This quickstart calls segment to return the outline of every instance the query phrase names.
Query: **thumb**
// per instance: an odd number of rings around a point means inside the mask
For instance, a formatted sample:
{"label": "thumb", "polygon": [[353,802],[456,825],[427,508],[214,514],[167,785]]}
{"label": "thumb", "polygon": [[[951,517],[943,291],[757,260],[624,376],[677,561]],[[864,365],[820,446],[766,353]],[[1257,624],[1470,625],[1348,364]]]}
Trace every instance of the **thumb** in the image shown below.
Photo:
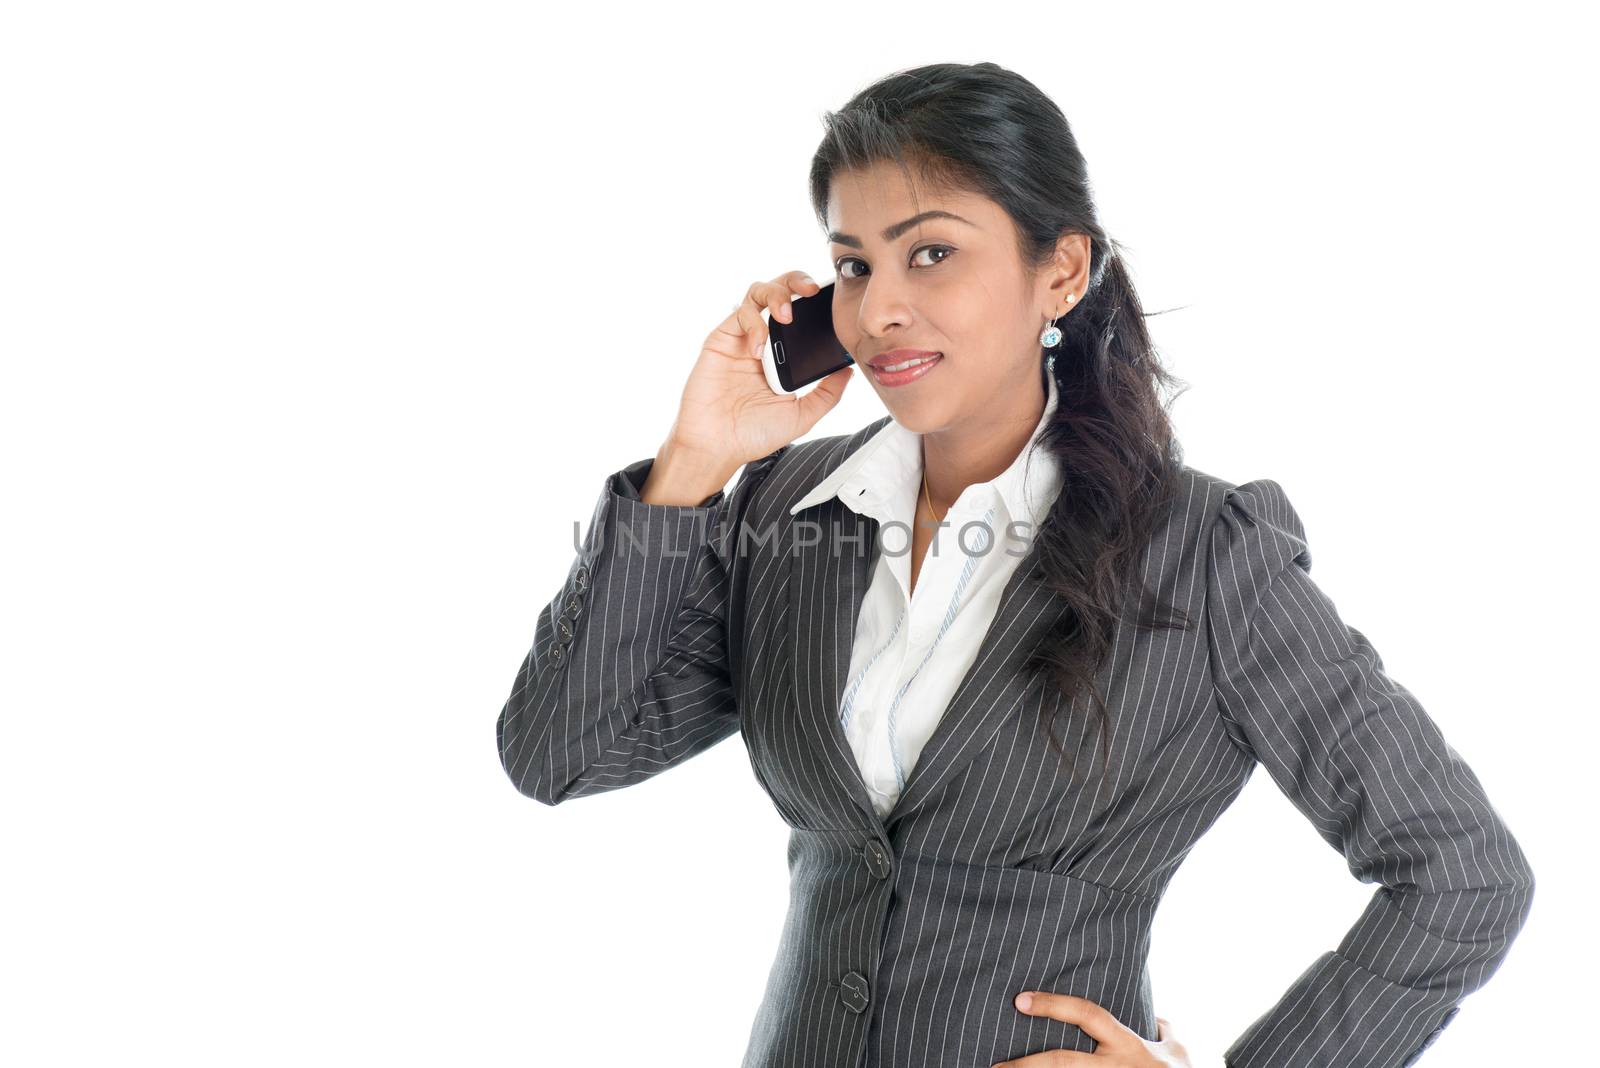
{"label": "thumb", "polygon": [[847,365],[821,380],[815,389],[798,399],[802,422],[808,430],[838,403],[854,370],[853,365]]}

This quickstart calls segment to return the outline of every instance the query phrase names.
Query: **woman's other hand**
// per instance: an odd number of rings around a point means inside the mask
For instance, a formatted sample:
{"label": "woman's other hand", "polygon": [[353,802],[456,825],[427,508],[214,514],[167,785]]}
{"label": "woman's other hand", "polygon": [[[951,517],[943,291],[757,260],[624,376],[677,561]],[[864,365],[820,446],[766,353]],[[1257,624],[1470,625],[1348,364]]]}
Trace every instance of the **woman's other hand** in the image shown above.
{"label": "woman's other hand", "polygon": [[764,456],[804,435],[838,402],[854,369],[848,365],[825,378],[804,396],[774,394],[766,380],[760,359],[770,330],[761,312],[766,310],[783,322],[792,322],[792,311],[785,311],[792,294],[813,298],[822,287],[802,271],[790,271],[768,282],[754,282],[729,316],[710,333],[682,393],[680,409],[668,439],[668,451],[701,458],[729,473],[742,464]]}
{"label": "woman's other hand", "polygon": [[1034,991],[1019,995],[1016,1004],[1019,1011],[1076,1025],[1097,1042],[1094,1053],[1062,1050],[1049,1051],[999,1063],[993,1068],[1058,1068],[1075,1065],[1133,1068],[1192,1068],[1187,1051],[1172,1033],[1167,1020],[1157,1017],[1159,1040],[1150,1042],[1123,1024],[1107,1009],[1087,998]]}

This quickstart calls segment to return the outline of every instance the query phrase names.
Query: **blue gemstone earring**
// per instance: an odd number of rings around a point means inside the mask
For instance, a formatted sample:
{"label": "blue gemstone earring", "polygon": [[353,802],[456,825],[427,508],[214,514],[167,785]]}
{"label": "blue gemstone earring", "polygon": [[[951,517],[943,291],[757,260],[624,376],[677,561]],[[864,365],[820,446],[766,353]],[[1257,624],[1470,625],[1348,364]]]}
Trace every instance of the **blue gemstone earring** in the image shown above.
{"label": "blue gemstone earring", "polygon": [[[1040,344],[1045,348],[1053,348],[1059,344],[1063,335],[1061,330],[1055,326],[1056,317],[1052,317],[1048,325],[1040,335]],[[1068,293],[1067,298],[1069,305],[1075,300],[1075,294]]]}

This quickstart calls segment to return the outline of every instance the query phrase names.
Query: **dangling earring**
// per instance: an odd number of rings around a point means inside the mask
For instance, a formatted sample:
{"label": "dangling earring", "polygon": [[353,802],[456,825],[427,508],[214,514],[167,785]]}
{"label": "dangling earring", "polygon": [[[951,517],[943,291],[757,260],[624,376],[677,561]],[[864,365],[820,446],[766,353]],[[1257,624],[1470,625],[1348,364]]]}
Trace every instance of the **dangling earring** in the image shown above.
{"label": "dangling earring", "polygon": [[[1052,317],[1048,325],[1040,335],[1040,344],[1045,348],[1053,348],[1059,344],[1062,339],[1062,331],[1054,325],[1057,317]],[[1068,293],[1067,298],[1069,305],[1075,300],[1075,294]]]}

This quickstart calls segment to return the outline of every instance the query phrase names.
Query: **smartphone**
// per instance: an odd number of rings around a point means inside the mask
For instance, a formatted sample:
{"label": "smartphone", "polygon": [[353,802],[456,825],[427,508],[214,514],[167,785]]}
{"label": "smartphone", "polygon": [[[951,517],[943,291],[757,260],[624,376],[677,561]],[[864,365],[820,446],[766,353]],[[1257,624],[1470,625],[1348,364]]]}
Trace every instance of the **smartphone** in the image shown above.
{"label": "smartphone", "polygon": [[855,362],[834,333],[832,310],[834,283],[830,282],[811,297],[791,297],[792,319],[786,323],[768,314],[769,341],[763,350],[763,369],[770,388],[777,394],[793,393]]}

